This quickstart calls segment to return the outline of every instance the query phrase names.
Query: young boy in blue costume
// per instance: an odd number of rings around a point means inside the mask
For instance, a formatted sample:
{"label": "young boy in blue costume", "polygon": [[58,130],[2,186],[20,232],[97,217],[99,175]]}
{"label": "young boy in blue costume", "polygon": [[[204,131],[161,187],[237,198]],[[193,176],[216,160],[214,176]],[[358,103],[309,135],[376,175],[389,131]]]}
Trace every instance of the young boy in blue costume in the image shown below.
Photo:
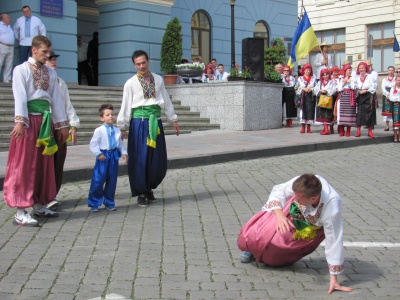
{"label": "young boy in blue costume", "polygon": [[118,170],[118,161],[122,153],[122,156],[127,163],[128,159],[127,152],[124,147],[124,144],[121,138],[121,132],[118,128],[113,126],[114,120],[114,110],[112,104],[102,104],[99,110],[100,119],[103,123],[103,125],[95,129],[94,134],[90,142],[90,149],[96,156],[96,161],[93,172],[88,199],[88,205],[91,209],[92,212],[98,212],[102,202],[108,210],[113,211],[115,210],[115,204],[114,197],[116,189]]}

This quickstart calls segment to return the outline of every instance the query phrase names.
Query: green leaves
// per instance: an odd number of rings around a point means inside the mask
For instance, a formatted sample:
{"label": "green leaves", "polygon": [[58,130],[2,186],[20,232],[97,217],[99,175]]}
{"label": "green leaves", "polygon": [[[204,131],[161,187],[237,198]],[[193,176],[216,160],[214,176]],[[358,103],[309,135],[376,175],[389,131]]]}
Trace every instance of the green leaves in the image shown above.
{"label": "green leaves", "polygon": [[182,35],[181,33],[182,27],[178,18],[176,17],[169,22],[168,22],[163,38],[162,42],[161,55],[161,70],[166,74],[176,74],[176,65],[180,64],[182,55]]}

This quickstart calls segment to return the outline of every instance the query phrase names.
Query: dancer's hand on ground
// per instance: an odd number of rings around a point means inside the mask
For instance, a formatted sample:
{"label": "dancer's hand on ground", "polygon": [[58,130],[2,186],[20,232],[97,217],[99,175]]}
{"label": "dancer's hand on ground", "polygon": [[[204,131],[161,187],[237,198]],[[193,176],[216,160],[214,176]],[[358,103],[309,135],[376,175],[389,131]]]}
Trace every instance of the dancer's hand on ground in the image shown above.
{"label": "dancer's hand on ground", "polygon": [[342,286],[338,283],[337,276],[338,275],[330,275],[330,287],[328,291],[329,294],[333,294],[331,293],[335,291],[352,292],[353,290],[353,288],[346,287]]}
{"label": "dancer's hand on ground", "polygon": [[291,220],[290,220],[284,215],[282,210],[280,209],[276,209],[272,212],[274,212],[277,219],[276,226],[276,230],[282,234],[290,230],[290,227],[295,228],[295,227]]}

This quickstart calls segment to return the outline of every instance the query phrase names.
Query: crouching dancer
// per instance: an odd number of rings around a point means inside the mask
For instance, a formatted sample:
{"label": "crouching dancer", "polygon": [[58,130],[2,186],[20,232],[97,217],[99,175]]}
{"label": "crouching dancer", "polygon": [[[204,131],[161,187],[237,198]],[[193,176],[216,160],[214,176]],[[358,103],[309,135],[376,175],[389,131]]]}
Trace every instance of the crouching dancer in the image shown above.
{"label": "crouching dancer", "polygon": [[267,202],[259,213],[255,214],[243,227],[238,238],[238,246],[243,252],[240,262],[247,263],[255,260],[271,266],[282,266],[294,263],[315,250],[325,238],[325,252],[330,274],[330,286],[328,292],[339,291],[351,292],[352,288],[341,286],[337,279],[337,275],[342,273],[344,260],[343,253],[343,225],[341,211],[341,198],[329,183],[321,176],[310,174],[303,174],[285,183],[274,186]]}

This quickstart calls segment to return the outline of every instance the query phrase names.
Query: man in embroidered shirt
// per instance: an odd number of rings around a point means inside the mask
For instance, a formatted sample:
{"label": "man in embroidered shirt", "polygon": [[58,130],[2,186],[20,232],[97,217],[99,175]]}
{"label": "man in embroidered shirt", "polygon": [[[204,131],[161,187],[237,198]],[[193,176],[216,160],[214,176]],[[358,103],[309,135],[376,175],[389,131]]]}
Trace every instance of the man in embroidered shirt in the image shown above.
{"label": "man in embroidered shirt", "polygon": [[167,168],[167,157],[165,140],[162,122],[160,118],[162,108],[167,118],[172,124],[177,135],[179,135],[179,127],[172,103],[161,76],[150,72],[148,54],[144,51],[138,50],[133,53],[132,58],[133,63],[138,72],[125,83],[121,108],[117,120],[117,126],[122,130],[122,138],[125,139],[126,135],[126,130],[129,130],[128,145],[128,157],[129,155],[128,168],[129,178],[132,196],[138,196],[138,205],[142,207],[147,207],[149,202],[156,200],[151,189],[155,189],[162,181],[166,174]]}
{"label": "man in embroidered shirt", "polygon": [[328,292],[339,291],[351,292],[352,288],[342,286],[338,283],[337,275],[342,273],[344,260],[343,251],[343,224],[341,210],[341,198],[327,181],[319,175],[309,174],[303,174],[285,183],[274,186],[267,202],[263,207],[262,211],[253,216],[243,227],[238,238],[238,247],[244,251],[240,258],[241,262],[248,263],[254,260],[259,261],[271,266],[282,266],[294,263],[315,250],[325,238],[325,254],[328,264],[330,275],[330,286]]}
{"label": "man in embroidered shirt", "polygon": [[[10,134],[11,139],[3,189],[4,193],[4,200],[8,206],[16,208],[17,212],[14,218],[14,223],[21,226],[38,226],[38,221],[32,218],[24,209],[33,207],[33,214],[38,217],[55,217],[59,215],[46,207],[56,196],[56,189],[53,153],[57,150],[57,145],[65,142],[68,137],[68,123],[57,80],[57,74],[45,64],[50,54],[51,48],[51,42],[44,36],[39,35],[32,39],[32,57],[26,62],[14,68],[12,84],[15,103],[15,125]],[[58,131],[56,142],[53,137],[53,126],[52,119],[54,123],[54,128]]]}
{"label": "man in embroidered shirt", "polygon": [[40,19],[32,15],[31,9],[28,5],[24,5],[22,9],[23,16],[17,19],[13,27],[15,39],[19,41],[20,48],[19,46],[20,63],[26,62],[32,54],[31,48],[32,44],[32,39],[37,35],[41,35],[46,36],[46,29],[44,25]]}

